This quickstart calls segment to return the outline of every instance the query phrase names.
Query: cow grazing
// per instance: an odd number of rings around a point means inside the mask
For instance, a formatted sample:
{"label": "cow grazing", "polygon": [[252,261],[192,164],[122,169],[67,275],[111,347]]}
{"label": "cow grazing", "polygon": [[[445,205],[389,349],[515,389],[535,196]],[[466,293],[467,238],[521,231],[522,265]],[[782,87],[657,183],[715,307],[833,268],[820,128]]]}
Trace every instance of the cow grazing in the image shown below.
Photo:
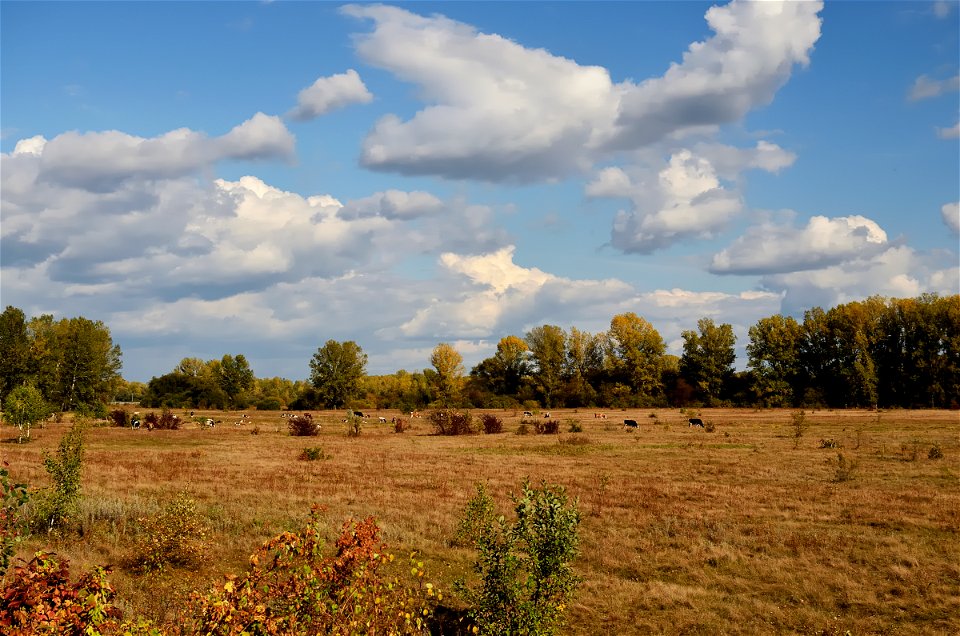
{"label": "cow grazing", "polygon": [[386,423],[386,418],[384,417],[378,417],[379,423],[384,424]]}
{"label": "cow grazing", "polygon": [[528,411],[524,411],[523,414],[526,417],[532,417],[532,412]]}
{"label": "cow grazing", "polygon": [[624,427],[627,428],[639,428],[638,423],[636,420],[630,419],[625,419],[624,422]]}
{"label": "cow grazing", "polygon": [[353,411],[353,416],[363,418],[365,417],[363,413],[359,411]]}
{"label": "cow grazing", "polygon": [[704,428],[704,424],[701,418],[691,418],[688,420],[689,426],[694,426]]}

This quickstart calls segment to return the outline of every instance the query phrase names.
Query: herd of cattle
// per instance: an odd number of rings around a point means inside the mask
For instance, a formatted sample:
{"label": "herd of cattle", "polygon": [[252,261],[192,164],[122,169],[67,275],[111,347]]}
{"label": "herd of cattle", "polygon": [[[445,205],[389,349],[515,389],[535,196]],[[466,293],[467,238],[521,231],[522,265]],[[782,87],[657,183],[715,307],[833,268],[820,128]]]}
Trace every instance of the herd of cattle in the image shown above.
{"label": "herd of cattle", "polygon": [[[363,418],[363,419],[376,417],[379,423],[383,424],[387,423],[387,419],[382,416],[370,416],[365,414],[361,411],[354,411],[348,412],[354,417]],[[704,424],[701,418],[688,418],[688,426],[695,427],[704,428]],[[633,419],[624,419],[624,428],[639,428],[639,424],[637,420]],[[141,421],[139,412],[134,412],[132,420],[133,428],[140,428]],[[199,422],[209,428],[214,427],[217,422],[210,418],[204,418]],[[240,420],[235,424],[239,426],[250,417],[246,414],[242,414]],[[600,413],[594,413],[594,419],[606,419],[606,414]],[[420,413],[415,411],[410,413],[410,417],[415,418],[420,417]],[[532,417],[533,413],[530,411],[523,411],[523,417]],[[293,417],[294,414],[282,413],[281,418]],[[400,419],[395,417],[390,419],[390,423],[395,423]],[[551,418],[551,413],[547,412],[542,415],[546,418]],[[180,419],[175,414],[173,419]],[[398,421],[406,423],[403,419]],[[192,410],[189,415],[193,416]]]}

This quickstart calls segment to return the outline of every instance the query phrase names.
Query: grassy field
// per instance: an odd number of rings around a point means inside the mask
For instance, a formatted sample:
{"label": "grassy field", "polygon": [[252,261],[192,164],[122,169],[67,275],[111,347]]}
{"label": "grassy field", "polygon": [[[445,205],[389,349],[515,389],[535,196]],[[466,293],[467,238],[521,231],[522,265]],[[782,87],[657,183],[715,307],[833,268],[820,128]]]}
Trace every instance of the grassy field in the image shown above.
{"label": "grassy field", "polygon": [[[20,547],[22,557],[43,546],[69,558],[76,572],[95,564],[122,564],[128,560],[140,517],[153,515],[182,491],[196,500],[212,533],[209,556],[198,571],[143,575],[118,566],[110,577],[128,610],[162,623],[175,624],[189,589],[206,589],[229,571],[241,571],[249,554],[266,538],[300,525],[313,504],[325,505],[331,538],[348,517],[375,516],[393,550],[421,550],[430,578],[446,590],[469,570],[473,553],[451,542],[464,507],[482,481],[508,515],[510,496],[524,479],[559,484],[580,501],[582,545],[575,568],[583,580],[562,632],[577,634],[960,634],[960,414],[954,411],[817,411],[805,413],[807,428],[797,439],[791,410],[706,409],[699,412],[708,430],[686,426],[689,414],[673,409],[606,411],[606,419],[597,419],[593,410],[552,412],[561,423],[559,435],[516,435],[521,412],[490,410],[504,420],[504,434],[457,437],[435,437],[427,419],[414,419],[410,431],[397,435],[390,424],[367,423],[359,437],[348,437],[339,412],[320,414],[320,437],[291,437],[280,414],[251,411],[241,425],[239,414],[210,414],[223,422],[210,430],[191,423],[179,432],[94,428],[87,433],[82,510],[76,529],[61,536],[34,536]],[[36,430],[31,444],[0,444],[0,453],[15,479],[39,488],[47,483],[41,455],[55,449],[66,422]],[[325,459],[298,461],[302,449],[321,445]],[[639,421],[639,429],[624,429],[625,417]],[[567,433],[573,420],[581,423],[583,433]],[[848,461],[845,471],[838,464],[838,452]],[[14,430],[4,426],[3,437],[15,437]],[[389,420],[396,412],[374,413]],[[943,457],[929,457],[936,446]]]}

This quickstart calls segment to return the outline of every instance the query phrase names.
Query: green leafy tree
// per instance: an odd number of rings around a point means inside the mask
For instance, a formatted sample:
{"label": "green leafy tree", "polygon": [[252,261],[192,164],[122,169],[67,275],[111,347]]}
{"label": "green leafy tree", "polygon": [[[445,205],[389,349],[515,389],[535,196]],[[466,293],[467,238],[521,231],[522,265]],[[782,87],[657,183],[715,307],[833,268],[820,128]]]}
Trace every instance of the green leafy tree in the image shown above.
{"label": "green leafy tree", "polygon": [[359,345],[352,341],[340,342],[330,339],[314,355],[310,363],[311,371],[311,384],[316,392],[315,397],[323,405],[330,408],[341,408],[356,396],[365,375],[365,370],[368,358]]}
{"label": "green leafy tree", "polygon": [[464,369],[461,354],[451,345],[447,343],[440,343],[434,349],[431,355],[430,361],[435,372],[432,377],[435,399],[440,406],[446,408],[456,406],[459,402],[463,383]]}
{"label": "green leafy tree", "polygon": [[629,386],[633,394],[647,401],[662,394],[662,368],[665,345],[659,332],[646,320],[632,312],[613,316],[607,338],[606,364],[615,382]]}
{"label": "green leafy tree", "polygon": [[121,353],[119,346],[113,343],[109,330],[101,321],[92,321],[83,317],[63,319],[55,323],[45,316],[35,323],[31,321],[35,336],[34,341],[36,354],[38,387],[43,391],[46,399],[63,411],[87,408],[105,404],[112,398],[120,381]]}
{"label": "green leafy tree", "polygon": [[234,356],[228,354],[223,356],[217,368],[216,380],[220,387],[228,397],[232,405],[236,406],[240,404],[243,394],[254,386],[255,376],[246,359],[242,354]]}
{"label": "green leafy tree", "polygon": [[481,378],[493,394],[500,396],[517,396],[524,381],[528,376],[530,368],[530,362],[528,346],[524,341],[516,336],[506,336],[499,341],[496,352],[493,356],[484,360],[472,370],[471,375]]}
{"label": "green leafy tree", "polygon": [[534,369],[532,376],[539,395],[544,405],[549,408],[556,406],[556,397],[563,383],[566,351],[566,333],[562,328],[552,325],[543,325],[531,329],[526,335],[525,339],[530,348]]}
{"label": "green leafy tree", "polygon": [[748,366],[753,373],[753,391],[758,401],[765,406],[778,407],[790,406],[794,401],[794,388],[799,371],[798,348],[802,330],[795,319],[778,315],[760,319],[749,331],[750,341],[747,346]]}
{"label": "green leafy tree", "polygon": [[19,430],[19,442],[22,443],[25,437],[29,441],[32,427],[47,417],[49,413],[49,407],[39,390],[31,385],[24,385],[11,390],[4,401],[4,417],[9,424],[16,426]]}
{"label": "green leafy tree", "polygon": [[726,384],[733,373],[733,367],[736,357],[734,347],[736,339],[730,324],[716,325],[712,319],[703,318],[698,321],[698,333],[690,330],[681,332],[684,341],[683,352],[680,362],[680,372],[682,377],[695,388],[700,397],[710,406],[720,398]]}
{"label": "green leafy tree", "polygon": [[565,384],[565,401],[568,406],[582,406],[595,403],[596,397],[596,384],[603,373],[604,353],[604,337],[600,334],[594,334],[572,327],[567,338],[564,370]]}
{"label": "green leafy tree", "polygon": [[552,635],[562,626],[564,610],[579,582],[571,564],[578,551],[580,515],[575,502],[569,502],[562,487],[543,484],[537,489],[524,482],[520,492],[514,499],[516,520],[512,523],[497,515],[493,500],[479,484],[476,496],[469,502],[458,530],[458,538],[471,544],[478,553],[473,568],[479,579],[472,587],[460,580],[456,585],[470,605],[469,614],[481,635]]}
{"label": "green leafy tree", "polygon": [[8,305],[0,317],[0,403],[4,400],[9,392],[27,381],[30,375],[30,344],[25,315],[20,309]]}

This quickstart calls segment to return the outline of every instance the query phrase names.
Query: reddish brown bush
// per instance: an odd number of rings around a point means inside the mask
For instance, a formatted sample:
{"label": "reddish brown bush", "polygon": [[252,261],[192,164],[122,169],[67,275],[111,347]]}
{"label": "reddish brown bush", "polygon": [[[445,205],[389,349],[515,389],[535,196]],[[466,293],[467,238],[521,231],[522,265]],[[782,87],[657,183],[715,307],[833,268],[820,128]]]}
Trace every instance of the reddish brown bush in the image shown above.
{"label": "reddish brown bush", "polygon": [[485,434],[497,434],[503,432],[503,421],[498,417],[492,414],[486,413],[481,416],[482,426]]}
{"label": "reddish brown bush", "polygon": [[319,435],[320,427],[314,422],[312,416],[308,413],[301,415],[296,415],[288,419],[288,426],[291,436],[315,436]]}

